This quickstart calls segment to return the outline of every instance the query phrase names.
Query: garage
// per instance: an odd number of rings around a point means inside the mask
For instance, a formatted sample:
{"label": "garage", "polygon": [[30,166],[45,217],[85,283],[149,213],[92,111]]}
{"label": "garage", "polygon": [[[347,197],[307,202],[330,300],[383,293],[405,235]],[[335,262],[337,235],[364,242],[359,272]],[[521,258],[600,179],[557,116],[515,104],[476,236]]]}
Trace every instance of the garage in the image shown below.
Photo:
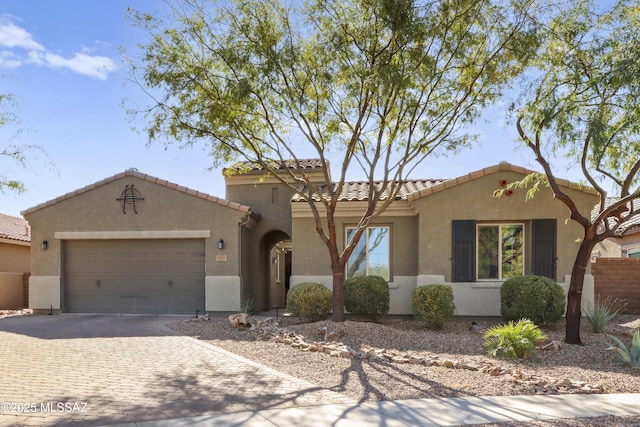
{"label": "garage", "polygon": [[205,306],[205,239],[138,239],[134,240],[68,240],[63,242],[64,254],[63,311],[75,313],[167,314],[192,314],[198,310],[203,313]]}

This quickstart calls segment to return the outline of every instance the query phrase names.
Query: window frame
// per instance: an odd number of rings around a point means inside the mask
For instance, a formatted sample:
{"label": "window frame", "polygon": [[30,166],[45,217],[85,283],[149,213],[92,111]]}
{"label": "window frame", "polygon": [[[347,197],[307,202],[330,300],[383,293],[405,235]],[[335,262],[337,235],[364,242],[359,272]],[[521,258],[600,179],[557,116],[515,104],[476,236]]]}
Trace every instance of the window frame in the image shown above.
{"label": "window frame", "polygon": [[[521,275],[526,275],[526,246],[527,242],[526,235],[526,224],[523,222],[476,222],[475,239],[475,279],[480,282],[503,281],[508,280],[503,277],[502,265],[503,255],[503,250],[502,246],[503,242],[502,237],[502,226],[520,226],[522,229],[522,266]],[[498,266],[498,278],[480,278],[480,227],[498,227],[498,258],[497,262]]]}
{"label": "window frame", "polygon": [[640,258],[637,256],[629,256],[632,254],[636,254],[640,253],[640,245],[638,244],[633,244],[623,249],[624,257],[625,258]]}
{"label": "window frame", "polygon": [[[392,277],[392,267],[391,262],[392,258],[391,251],[392,247],[391,236],[391,225],[376,224],[365,227],[364,231],[360,238],[358,244],[361,244],[364,238],[365,250],[365,275],[369,275],[370,264],[369,263],[369,253],[370,251],[369,244],[370,229],[387,229],[387,238],[388,242],[387,251],[387,277],[382,277],[388,282],[390,282]],[[349,232],[357,230],[358,226],[345,226],[344,232],[345,244],[345,248],[348,244],[349,240]],[[349,261],[355,252],[355,250],[350,255],[345,264],[345,280],[348,279]]]}

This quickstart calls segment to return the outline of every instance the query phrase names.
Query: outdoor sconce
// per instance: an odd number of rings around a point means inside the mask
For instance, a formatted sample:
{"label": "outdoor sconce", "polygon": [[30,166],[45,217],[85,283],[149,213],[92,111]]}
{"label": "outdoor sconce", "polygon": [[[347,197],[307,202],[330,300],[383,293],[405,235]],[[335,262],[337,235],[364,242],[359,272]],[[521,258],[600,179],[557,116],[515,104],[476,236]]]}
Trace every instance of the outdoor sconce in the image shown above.
{"label": "outdoor sconce", "polygon": [[41,249],[43,250],[47,250],[48,248],[48,242],[47,240],[43,240],[41,244]]}
{"label": "outdoor sconce", "polygon": [[218,242],[218,249],[223,249],[224,247],[224,240],[222,239],[221,238]]}

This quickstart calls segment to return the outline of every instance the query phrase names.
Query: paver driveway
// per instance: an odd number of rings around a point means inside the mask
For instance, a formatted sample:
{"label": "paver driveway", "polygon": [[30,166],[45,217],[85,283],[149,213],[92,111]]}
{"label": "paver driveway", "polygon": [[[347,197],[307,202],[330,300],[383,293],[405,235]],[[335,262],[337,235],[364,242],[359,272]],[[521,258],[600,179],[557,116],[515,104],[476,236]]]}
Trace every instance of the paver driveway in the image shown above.
{"label": "paver driveway", "polygon": [[190,337],[180,336],[166,326],[167,322],[185,319],[180,317],[155,316],[56,315],[20,317],[0,319],[0,425],[104,425],[136,421],[168,419],[193,416],[296,406],[306,406],[354,402],[344,396],[262,366]]}

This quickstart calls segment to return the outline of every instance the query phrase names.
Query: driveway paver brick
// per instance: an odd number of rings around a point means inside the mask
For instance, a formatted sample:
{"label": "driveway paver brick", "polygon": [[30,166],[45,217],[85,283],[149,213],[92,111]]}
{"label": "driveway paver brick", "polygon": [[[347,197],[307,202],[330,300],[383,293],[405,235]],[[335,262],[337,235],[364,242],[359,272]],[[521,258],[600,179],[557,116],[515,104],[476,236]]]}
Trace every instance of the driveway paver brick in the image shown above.
{"label": "driveway paver brick", "polygon": [[355,403],[352,399],[266,367],[190,337],[181,336],[165,326],[167,322],[179,320],[185,317],[147,316],[58,315],[20,317],[0,319],[0,359],[2,363],[2,374],[0,378],[0,426],[28,425],[100,425],[292,407]]}

